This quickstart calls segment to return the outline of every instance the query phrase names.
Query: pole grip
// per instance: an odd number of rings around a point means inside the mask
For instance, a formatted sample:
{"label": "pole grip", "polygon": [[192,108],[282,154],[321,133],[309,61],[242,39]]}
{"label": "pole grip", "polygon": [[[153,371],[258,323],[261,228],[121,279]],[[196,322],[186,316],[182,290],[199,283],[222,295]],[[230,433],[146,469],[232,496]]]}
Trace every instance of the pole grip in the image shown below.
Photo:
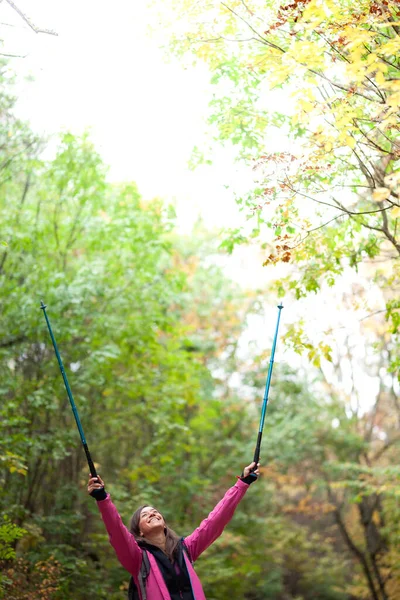
{"label": "pole grip", "polygon": [[257,465],[259,461],[260,457],[260,453],[262,437],[262,431],[259,431],[258,434],[253,460],[256,464],[255,468],[254,466],[252,470],[253,471],[255,471],[257,469]]}
{"label": "pole grip", "polygon": [[83,446],[86,456],[90,472],[92,477],[97,477],[97,472],[91,457],[88,447],[86,443],[84,443]]}

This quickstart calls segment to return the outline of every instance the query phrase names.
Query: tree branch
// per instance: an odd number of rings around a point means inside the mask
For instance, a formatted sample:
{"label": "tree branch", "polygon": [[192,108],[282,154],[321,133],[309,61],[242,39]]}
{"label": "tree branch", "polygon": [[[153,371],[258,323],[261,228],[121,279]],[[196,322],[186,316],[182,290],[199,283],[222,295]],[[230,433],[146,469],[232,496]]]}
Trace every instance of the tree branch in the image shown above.
{"label": "tree branch", "polygon": [[230,7],[223,2],[221,2],[222,5],[233,14],[248,26],[251,30],[263,44],[273,48],[283,53],[285,52],[283,49],[272,42],[265,38],[255,29],[254,29],[250,23]]}
{"label": "tree branch", "polygon": [[368,582],[369,588],[371,592],[373,600],[380,600],[366,558],[364,554],[355,544],[351,538],[341,515],[340,509],[337,507],[337,503],[328,482],[327,484],[328,496],[330,502],[336,506],[334,513],[335,520],[338,527],[346,544],[350,550],[357,558],[360,562]]}
{"label": "tree branch", "polygon": [[27,15],[12,1],[14,0],[6,0],[6,1],[20,16],[28,25],[35,33],[43,33],[58,36],[58,33],[53,30],[47,29],[43,29],[39,27],[37,27]]}
{"label": "tree branch", "polygon": [[8,251],[6,250],[4,250],[0,263],[0,274],[2,273],[5,261],[6,261],[8,255]]}
{"label": "tree branch", "polygon": [[376,452],[372,458],[372,462],[377,460],[391,447],[399,442],[400,442],[400,434],[399,434],[387,442],[381,449]]}
{"label": "tree branch", "polygon": [[15,337],[8,340],[4,340],[0,341],[0,347],[2,348],[6,348],[11,347],[27,339],[26,335],[20,335]]}
{"label": "tree branch", "polygon": [[369,214],[383,213],[392,208],[392,206],[384,207],[375,210],[367,211],[352,211],[343,206],[338,200],[334,200],[335,204],[331,204],[314,198],[300,191],[295,189],[291,184],[286,184],[288,188],[293,192],[316,203],[340,210],[348,215],[353,216],[359,216]]}

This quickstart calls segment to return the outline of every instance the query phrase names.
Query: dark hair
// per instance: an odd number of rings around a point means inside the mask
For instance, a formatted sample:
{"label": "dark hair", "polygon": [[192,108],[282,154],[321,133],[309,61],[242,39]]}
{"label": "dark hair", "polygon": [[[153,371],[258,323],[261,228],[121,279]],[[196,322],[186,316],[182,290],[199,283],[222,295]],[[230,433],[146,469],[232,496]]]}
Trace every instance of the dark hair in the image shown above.
{"label": "dark hair", "polygon": [[[172,561],[174,560],[174,554],[181,538],[170,528],[166,525],[164,530],[166,539],[166,546],[165,551],[169,559]],[[140,529],[139,525],[141,512],[145,507],[150,505],[142,505],[136,510],[131,519],[130,524],[130,531],[135,538],[138,543],[145,542],[152,543],[151,541],[140,535]]]}

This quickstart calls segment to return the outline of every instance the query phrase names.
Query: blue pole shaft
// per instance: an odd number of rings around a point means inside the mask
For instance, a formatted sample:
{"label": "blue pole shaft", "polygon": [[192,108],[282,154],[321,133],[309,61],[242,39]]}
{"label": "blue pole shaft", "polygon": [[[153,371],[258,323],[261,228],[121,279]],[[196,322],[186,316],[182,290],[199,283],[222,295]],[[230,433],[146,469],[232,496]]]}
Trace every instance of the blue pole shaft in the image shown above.
{"label": "blue pole shaft", "polygon": [[262,408],[257,441],[253,461],[257,464],[259,462],[261,445],[262,436],[264,425],[268,401],[273,368],[274,363],[274,359],[277,341],[279,327],[281,314],[281,310],[283,309],[283,305],[281,303],[278,307],[278,316],[273,344],[271,354],[271,358],[269,363],[269,367],[265,390],[263,399]]}
{"label": "blue pole shaft", "polygon": [[97,477],[97,473],[91,457],[84,433],[79,416],[68,380],[65,371],[57,345],[46,311],[46,306],[41,300],[41,308],[43,311],[49,332],[53,345],[59,366],[67,393],[75,419],[87,460],[92,477]]}

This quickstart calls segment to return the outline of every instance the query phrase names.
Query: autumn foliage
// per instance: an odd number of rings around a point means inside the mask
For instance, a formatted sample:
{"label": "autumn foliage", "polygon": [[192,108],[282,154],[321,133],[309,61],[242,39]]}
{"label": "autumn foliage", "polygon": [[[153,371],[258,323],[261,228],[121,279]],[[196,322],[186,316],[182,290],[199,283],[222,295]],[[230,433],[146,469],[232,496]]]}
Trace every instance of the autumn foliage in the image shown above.
{"label": "autumn foliage", "polygon": [[15,560],[12,565],[4,568],[3,573],[8,580],[7,587],[7,600],[53,600],[57,591],[59,590],[62,571],[60,563],[51,556],[47,560],[40,561],[33,565],[22,557]]}
{"label": "autumn foliage", "polygon": [[[399,479],[397,470],[399,438],[395,423],[399,423],[398,383],[399,379],[400,183],[400,5],[398,1],[300,0],[289,2],[226,0],[222,2],[172,0],[168,4],[179,24],[170,23],[170,48],[180,59],[207,62],[215,92],[210,100],[210,134],[222,144],[237,148],[237,160],[252,173],[253,184],[246,194],[234,195],[244,216],[243,225],[225,233],[223,247],[232,252],[237,244],[257,244],[265,268],[280,267],[274,288],[278,295],[304,302],[316,293],[321,303],[322,321],[306,310],[289,325],[284,338],[287,346],[307,359],[321,375],[327,408],[341,398],[344,414],[336,422],[316,432],[314,455],[292,454],[284,470],[268,472],[282,498],[282,510],[312,527],[318,521],[329,532],[339,534],[348,553],[359,567],[347,589],[350,598],[396,599],[399,590],[397,504]],[[360,372],[380,383],[371,408],[366,411],[357,377]],[[324,310],[326,297],[333,298],[338,315],[352,314],[357,321],[358,346],[332,310]],[[291,427],[279,420],[287,435],[275,456],[290,454],[284,444],[291,444]],[[314,424],[303,415],[308,446],[312,444]],[[350,391],[340,384],[346,380],[353,382]],[[196,147],[196,158],[204,160]]]}

